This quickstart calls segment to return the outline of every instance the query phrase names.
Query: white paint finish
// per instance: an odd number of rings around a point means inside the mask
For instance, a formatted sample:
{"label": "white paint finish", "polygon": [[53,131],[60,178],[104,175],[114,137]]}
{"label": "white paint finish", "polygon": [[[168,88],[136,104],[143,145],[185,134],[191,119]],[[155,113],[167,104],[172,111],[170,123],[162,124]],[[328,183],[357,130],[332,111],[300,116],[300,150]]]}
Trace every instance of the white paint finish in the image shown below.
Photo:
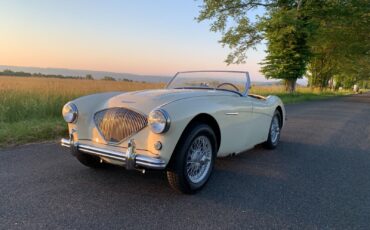
{"label": "white paint finish", "polygon": [[[156,108],[160,108],[164,109],[169,113],[171,120],[171,126],[167,133],[163,134],[156,134],[152,132],[148,126],[130,138],[134,138],[138,149],[146,155],[157,156],[163,159],[168,163],[180,138],[184,130],[191,120],[196,116],[203,113],[212,116],[217,122],[220,128],[221,134],[221,141],[218,156],[221,157],[226,156],[232,153],[238,153],[251,148],[260,143],[266,141],[272,116],[277,106],[281,106],[283,110],[283,115],[285,118],[285,112],[284,107],[280,99],[274,96],[267,97],[266,99],[258,99],[251,97],[242,97],[234,93],[225,91],[215,90],[163,89],[165,90],[150,90],[125,93],[116,93],[98,94],[80,98],[73,101],[79,109],[79,118],[76,124],[69,124],[69,130],[73,128],[77,130],[77,139],[82,139],[93,145],[97,144],[116,149],[122,148],[123,152],[127,146],[127,140],[115,146],[109,146],[102,137],[96,128],[93,119],[94,114],[98,111],[109,108],[118,107],[126,107],[142,113],[148,115],[150,111]],[[161,140],[163,147],[159,151],[154,148],[154,143]]]}

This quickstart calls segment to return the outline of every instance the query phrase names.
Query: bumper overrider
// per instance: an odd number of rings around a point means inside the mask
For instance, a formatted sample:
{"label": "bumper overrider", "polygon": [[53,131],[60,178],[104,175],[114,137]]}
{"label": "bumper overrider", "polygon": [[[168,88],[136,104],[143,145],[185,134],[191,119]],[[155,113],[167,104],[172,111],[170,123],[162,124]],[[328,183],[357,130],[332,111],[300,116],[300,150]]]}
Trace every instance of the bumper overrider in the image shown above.
{"label": "bumper overrider", "polygon": [[132,139],[128,142],[128,146],[126,152],[115,151],[94,146],[90,145],[83,144],[78,142],[74,142],[73,133],[69,139],[64,139],[66,138],[61,139],[61,146],[66,147],[71,149],[72,154],[77,151],[87,154],[93,155],[101,158],[102,159],[106,158],[121,162],[127,170],[132,170],[144,168],[145,169],[163,169],[167,166],[164,160],[158,158],[154,158],[136,153],[135,148],[136,148],[134,140]]}

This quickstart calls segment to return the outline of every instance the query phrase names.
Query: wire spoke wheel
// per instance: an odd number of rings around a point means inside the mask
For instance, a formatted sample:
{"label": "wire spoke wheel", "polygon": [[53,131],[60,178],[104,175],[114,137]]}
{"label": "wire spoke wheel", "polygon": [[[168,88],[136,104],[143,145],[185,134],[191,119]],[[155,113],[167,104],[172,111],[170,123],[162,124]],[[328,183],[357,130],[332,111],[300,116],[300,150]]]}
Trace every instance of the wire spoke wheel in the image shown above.
{"label": "wire spoke wheel", "polygon": [[198,136],[191,144],[188,150],[186,160],[186,170],[187,176],[192,183],[198,183],[204,179],[207,175],[210,169],[212,156],[212,146],[210,141],[208,137],[204,136]]}
{"label": "wire spoke wheel", "polygon": [[193,123],[189,128],[180,142],[169,166],[167,172],[167,176],[170,186],[176,190],[188,194],[193,194],[204,186],[211,176],[217,152],[217,141],[216,136],[212,128],[206,124],[198,123]]}

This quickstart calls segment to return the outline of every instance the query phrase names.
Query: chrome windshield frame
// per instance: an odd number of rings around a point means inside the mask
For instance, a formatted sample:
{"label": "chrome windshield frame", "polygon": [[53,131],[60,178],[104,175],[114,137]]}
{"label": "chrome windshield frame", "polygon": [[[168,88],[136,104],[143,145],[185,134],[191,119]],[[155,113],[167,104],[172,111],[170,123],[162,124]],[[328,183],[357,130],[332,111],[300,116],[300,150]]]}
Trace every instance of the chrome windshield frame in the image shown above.
{"label": "chrome windshield frame", "polygon": [[[245,74],[246,80],[245,91],[243,92],[238,92],[231,90],[229,91],[237,93],[243,96],[244,97],[248,95],[251,85],[249,73],[248,71],[236,71],[218,70],[198,70],[196,71],[181,71],[176,73],[167,84],[165,88],[168,89],[168,88],[177,76],[182,73],[204,73],[208,72],[213,73],[211,72],[218,73],[223,73],[221,72],[228,73],[240,73]],[[212,88],[216,90],[218,89],[214,88]],[[201,89],[203,88],[198,88]]]}

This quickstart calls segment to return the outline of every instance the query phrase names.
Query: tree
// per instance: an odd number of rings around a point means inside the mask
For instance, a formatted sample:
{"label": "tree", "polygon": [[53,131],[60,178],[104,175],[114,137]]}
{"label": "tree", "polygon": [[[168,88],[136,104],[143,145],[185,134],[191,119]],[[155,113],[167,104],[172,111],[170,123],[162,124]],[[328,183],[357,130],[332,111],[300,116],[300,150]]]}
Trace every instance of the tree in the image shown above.
{"label": "tree", "polygon": [[[210,27],[211,32],[222,32],[222,37],[219,42],[224,46],[228,46],[231,50],[231,52],[225,60],[227,64],[237,63],[236,64],[245,62],[246,58],[246,51],[251,48],[254,48],[256,44],[262,41],[263,37],[261,31],[258,27],[259,23],[258,21],[254,23],[250,21],[247,13],[261,7],[266,8],[272,6],[272,3],[265,3],[259,0],[221,0],[217,1],[209,0],[203,0],[204,4],[202,6],[198,17],[197,18],[198,22],[206,20],[212,20]],[[232,23],[232,27],[228,25]]]}
{"label": "tree", "polygon": [[101,80],[112,81],[116,81],[116,79],[110,76],[103,76],[105,77]]}
{"label": "tree", "polygon": [[[288,91],[293,92],[296,80],[306,74],[312,87],[326,88],[334,79],[337,75],[337,81],[354,82],[367,82],[370,78],[370,25],[370,7],[369,0],[217,0],[203,0],[204,3],[198,17],[198,21],[211,20],[211,31],[222,33],[221,44],[230,48],[231,52],[225,60],[228,64],[245,62],[246,57],[246,51],[262,41],[267,41],[267,55],[261,64],[263,65],[261,71],[268,78],[284,79]],[[256,18],[253,23],[248,16],[256,9],[263,10],[263,15]]]}
{"label": "tree", "polygon": [[301,1],[298,1],[296,5],[293,1],[286,1],[285,4],[280,3],[278,7],[271,10],[268,16],[264,18],[261,24],[263,28],[265,37],[268,42],[267,47],[267,55],[262,64],[261,72],[268,78],[284,79],[286,90],[292,93],[295,91],[296,80],[304,75],[306,71],[306,67],[311,54],[307,42],[310,32],[309,20],[300,9],[301,5]]}
{"label": "tree", "polygon": [[[262,71],[267,78],[285,79],[287,88],[290,92],[294,92],[296,79],[302,77],[306,69],[307,60],[309,59],[309,50],[307,46],[307,35],[308,21],[302,12],[301,8],[303,4],[303,0],[221,0],[217,1],[209,0],[204,0],[204,4],[197,19],[198,21],[213,20],[211,24],[211,31],[223,33],[220,42],[223,46],[227,46],[232,50],[225,62],[229,64],[235,63],[237,64],[245,62],[247,49],[253,48],[265,38],[267,42],[267,56],[263,63]],[[252,11],[261,8],[265,11],[264,15],[256,18],[256,22],[252,22],[248,16]]]}
{"label": "tree", "polygon": [[93,76],[91,74],[87,74],[85,77],[86,80],[94,80]]}
{"label": "tree", "polygon": [[320,7],[310,7],[307,13],[311,15],[311,21],[318,27],[309,39],[309,44],[312,55],[308,68],[309,70],[308,78],[311,87],[319,87],[321,90],[329,85],[330,82],[334,82],[338,85],[348,87],[348,84],[352,84],[364,80],[369,79],[370,65],[369,53],[370,47],[370,28],[368,25],[370,22],[369,3],[365,1],[352,0],[348,1],[327,0],[320,3]]}

